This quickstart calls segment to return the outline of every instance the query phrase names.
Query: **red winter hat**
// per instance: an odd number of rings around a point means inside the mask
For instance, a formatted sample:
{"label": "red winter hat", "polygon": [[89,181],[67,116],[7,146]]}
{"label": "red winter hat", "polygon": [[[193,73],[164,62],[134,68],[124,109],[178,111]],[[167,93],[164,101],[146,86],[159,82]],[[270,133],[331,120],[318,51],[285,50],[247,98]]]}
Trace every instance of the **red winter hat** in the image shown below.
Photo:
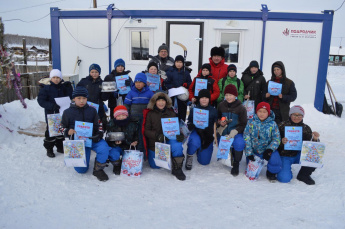
{"label": "red winter hat", "polygon": [[235,96],[238,96],[238,92],[236,86],[232,84],[230,84],[226,86],[224,91],[224,95],[227,94],[231,94]]}
{"label": "red winter hat", "polygon": [[115,118],[120,115],[124,115],[128,116],[128,112],[126,107],[122,105],[118,105],[120,106],[115,107],[114,112],[114,118]]}
{"label": "red winter hat", "polygon": [[257,113],[259,109],[263,108],[267,110],[269,116],[270,114],[270,105],[268,103],[264,102],[261,102],[257,105],[256,112]]}

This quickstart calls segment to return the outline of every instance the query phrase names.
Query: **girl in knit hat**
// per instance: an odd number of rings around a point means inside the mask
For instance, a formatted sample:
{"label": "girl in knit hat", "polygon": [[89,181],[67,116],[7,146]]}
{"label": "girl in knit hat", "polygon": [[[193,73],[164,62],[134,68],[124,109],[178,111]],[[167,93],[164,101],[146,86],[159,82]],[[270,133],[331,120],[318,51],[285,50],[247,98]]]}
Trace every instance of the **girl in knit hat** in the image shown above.
{"label": "girl in knit hat", "polygon": [[[304,108],[298,105],[294,105],[296,106],[291,107],[289,113],[289,119],[280,123],[279,125],[279,129],[282,140],[278,150],[280,154],[282,162],[282,170],[278,173],[277,178],[279,182],[288,183],[292,179],[293,175],[291,169],[291,164],[299,164],[301,154],[301,150],[285,150],[284,145],[290,140],[285,137],[285,128],[289,126],[292,127],[302,127],[302,137],[301,141],[309,141],[311,140],[317,142],[319,141],[320,134],[317,132],[313,132],[309,126],[303,122],[303,120],[305,113]],[[315,169],[312,167],[302,166],[297,176],[297,179],[309,185],[314,185],[315,182],[310,176]]]}
{"label": "girl in knit hat", "polygon": [[243,102],[243,92],[244,86],[243,82],[239,79],[237,77],[237,68],[234,64],[230,64],[227,69],[228,71],[227,75],[223,78],[218,81],[218,85],[220,92],[220,94],[217,100],[218,103],[222,102],[224,99],[225,94],[224,91],[227,85],[232,84],[237,88],[238,94],[237,99]]}
{"label": "girl in knit hat", "polygon": [[254,155],[259,157],[268,161],[267,166],[266,177],[271,181],[276,181],[276,174],[281,171],[282,163],[277,149],[279,145],[281,140],[279,130],[277,125],[275,121],[275,116],[273,112],[271,112],[270,105],[265,102],[260,102],[256,108],[256,113],[253,118],[249,120],[244,131],[244,137],[246,145],[245,150],[247,158],[247,162],[250,160],[255,161]]}

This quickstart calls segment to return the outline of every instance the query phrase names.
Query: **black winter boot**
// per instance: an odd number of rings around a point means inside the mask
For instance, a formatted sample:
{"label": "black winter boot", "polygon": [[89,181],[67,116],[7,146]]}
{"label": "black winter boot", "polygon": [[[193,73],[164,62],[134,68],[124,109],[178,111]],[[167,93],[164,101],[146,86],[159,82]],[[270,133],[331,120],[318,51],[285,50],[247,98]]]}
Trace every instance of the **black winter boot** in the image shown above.
{"label": "black winter boot", "polygon": [[266,172],[266,176],[269,181],[273,182],[277,180],[276,176],[277,175],[272,173],[267,170]]}
{"label": "black winter boot", "polygon": [[98,162],[95,160],[94,168],[93,173],[94,177],[95,175],[99,181],[107,181],[109,179],[107,175],[104,171],[105,166],[106,168],[106,163],[101,164],[103,163]]}
{"label": "black winter boot", "polygon": [[315,185],[315,181],[309,176],[315,171],[315,168],[312,167],[302,166],[297,176],[297,178],[298,180],[303,182],[307,184],[308,185]]}
{"label": "black winter boot", "polygon": [[172,158],[172,174],[176,176],[177,179],[181,180],[185,180],[186,178],[185,174],[183,173],[182,169],[184,158],[184,156],[180,156],[182,157],[176,157]]}
{"label": "black winter boot", "polygon": [[231,170],[231,173],[233,176],[237,176],[239,173],[239,164],[242,159],[243,151],[236,151],[233,149],[232,148],[233,162],[232,164],[233,166]]}
{"label": "black winter boot", "polygon": [[44,139],[44,144],[42,145],[46,148],[47,152],[47,156],[51,158],[54,158],[55,156],[54,151],[53,153],[53,148],[55,144],[55,139],[51,140]]}
{"label": "black winter boot", "polygon": [[122,161],[123,160],[119,159],[115,161],[111,161],[111,163],[112,163],[114,167],[113,169],[113,173],[116,175],[120,175],[121,171],[121,167]]}
{"label": "black winter boot", "polygon": [[187,153],[187,156],[185,166],[186,170],[191,170],[192,169],[193,159],[193,155],[188,155]]}
{"label": "black winter boot", "polygon": [[58,136],[60,137],[56,137],[55,143],[56,149],[57,147],[57,152],[60,153],[64,153],[63,149],[63,145],[64,137],[62,136]]}

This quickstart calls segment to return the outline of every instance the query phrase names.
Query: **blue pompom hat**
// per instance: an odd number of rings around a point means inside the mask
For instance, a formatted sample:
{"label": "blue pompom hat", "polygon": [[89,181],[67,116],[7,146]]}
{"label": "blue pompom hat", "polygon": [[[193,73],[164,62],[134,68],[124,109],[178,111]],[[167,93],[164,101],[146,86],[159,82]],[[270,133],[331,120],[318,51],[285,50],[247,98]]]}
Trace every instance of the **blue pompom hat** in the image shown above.
{"label": "blue pompom hat", "polygon": [[76,97],[83,96],[81,97],[86,97],[86,98],[88,97],[88,93],[87,89],[83,86],[79,86],[75,88],[72,94],[72,98],[74,99]]}
{"label": "blue pompom hat", "polygon": [[101,67],[97,64],[94,63],[90,65],[89,70],[89,74],[91,71],[92,70],[97,70],[100,75],[101,73]]}
{"label": "blue pompom hat", "polygon": [[137,82],[142,82],[146,84],[147,84],[147,78],[146,74],[142,73],[138,73],[135,77],[134,83]]}
{"label": "blue pompom hat", "polygon": [[123,66],[125,69],[125,61],[124,60],[120,58],[121,59],[117,59],[114,63],[114,68],[116,71],[116,67],[121,66]]}

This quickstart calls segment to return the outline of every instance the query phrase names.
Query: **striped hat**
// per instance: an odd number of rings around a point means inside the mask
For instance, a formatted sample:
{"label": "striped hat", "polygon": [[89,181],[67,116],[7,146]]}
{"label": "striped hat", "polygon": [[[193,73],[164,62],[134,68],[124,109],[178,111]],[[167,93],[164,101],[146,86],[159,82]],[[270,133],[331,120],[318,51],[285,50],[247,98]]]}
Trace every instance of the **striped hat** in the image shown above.
{"label": "striped hat", "polygon": [[87,89],[83,86],[79,86],[75,88],[72,94],[72,99],[74,99],[76,97],[83,96],[81,97],[86,97],[86,98],[88,97],[88,93]]}
{"label": "striped hat", "polygon": [[126,107],[122,105],[117,106],[114,110],[114,118],[115,118],[120,115],[124,115],[128,116],[128,112]]}

